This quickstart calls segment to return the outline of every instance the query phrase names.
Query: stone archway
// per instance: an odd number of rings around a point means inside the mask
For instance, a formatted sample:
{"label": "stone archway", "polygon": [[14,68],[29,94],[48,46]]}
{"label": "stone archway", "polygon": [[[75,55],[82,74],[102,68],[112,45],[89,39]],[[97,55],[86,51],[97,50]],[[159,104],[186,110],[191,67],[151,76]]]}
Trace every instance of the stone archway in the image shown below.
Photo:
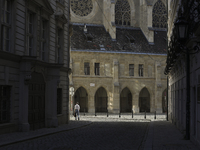
{"label": "stone archway", "polygon": [[150,95],[148,90],[146,89],[148,88],[144,88],[140,91],[139,98],[139,106],[140,112],[146,112],[144,111],[149,112],[150,112]]}
{"label": "stone archway", "polygon": [[132,95],[129,89],[128,88],[124,88],[120,94],[120,112],[131,112],[132,110]]}
{"label": "stone archway", "polygon": [[74,100],[74,104],[76,104],[76,102],[79,102],[80,108],[80,112],[88,112],[88,94],[86,90],[84,89],[86,88],[81,87],[77,89],[75,93]]}
{"label": "stone archway", "polygon": [[101,87],[96,91],[95,96],[95,111],[98,112],[107,112],[107,105],[108,99],[106,90],[102,87]]}
{"label": "stone archway", "polygon": [[167,112],[167,98],[166,100],[167,89],[165,89],[162,94],[162,109],[163,113]]}
{"label": "stone archway", "polygon": [[45,127],[45,82],[42,74],[34,72],[31,75],[31,79],[29,83],[29,92],[28,109],[28,121],[30,125],[30,130],[33,130],[43,128]]}

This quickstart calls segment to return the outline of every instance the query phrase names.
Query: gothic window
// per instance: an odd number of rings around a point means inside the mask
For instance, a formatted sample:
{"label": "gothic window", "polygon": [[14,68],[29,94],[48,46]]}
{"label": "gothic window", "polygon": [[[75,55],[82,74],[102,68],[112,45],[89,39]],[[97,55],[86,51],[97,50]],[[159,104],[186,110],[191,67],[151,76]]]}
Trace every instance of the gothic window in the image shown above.
{"label": "gothic window", "polygon": [[71,8],[74,13],[79,16],[82,16],[80,17],[86,16],[91,13],[92,9],[93,9],[93,5],[92,0],[70,0],[71,4]]}
{"label": "gothic window", "polygon": [[155,4],[153,8],[153,14],[152,12],[153,18],[153,27],[160,28],[166,28],[167,26],[167,11],[165,6],[162,2],[161,0],[158,0]]}
{"label": "gothic window", "polygon": [[130,6],[127,0],[117,0],[115,7],[115,24],[117,25],[121,25],[130,26]]}

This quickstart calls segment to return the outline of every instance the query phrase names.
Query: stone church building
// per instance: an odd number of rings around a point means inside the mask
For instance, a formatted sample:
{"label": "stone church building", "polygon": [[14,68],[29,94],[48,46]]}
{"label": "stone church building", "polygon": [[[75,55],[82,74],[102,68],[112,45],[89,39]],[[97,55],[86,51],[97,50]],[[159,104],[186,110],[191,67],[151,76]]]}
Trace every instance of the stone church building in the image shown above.
{"label": "stone church building", "polygon": [[86,0],[80,1],[74,0],[70,0],[70,9],[73,34],[71,37],[71,48],[70,67],[72,70],[70,77],[70,87],[74,87],[74,94],[68,104],[72,112],[75,102],[80,102],[81,111],[92,114],[105,112],[114,113],[127,113],[153,112],[162,113],[166,112],[166,95],[167,81],[164,72],[166,61],[166,52],[167,40],[166,36],[167,20],[167,5],[166,0]]}
{"label": "stone church building", "polygon": [[64,124],[68,122],[68,87],[69,81],[68,77],[69,65],[69,8],[68,0],[0,0],[0,14],[1,18],[0,23],[0,99],[0,133],[19,131],[27,131],[47,127],[55,127],[60,124]]}

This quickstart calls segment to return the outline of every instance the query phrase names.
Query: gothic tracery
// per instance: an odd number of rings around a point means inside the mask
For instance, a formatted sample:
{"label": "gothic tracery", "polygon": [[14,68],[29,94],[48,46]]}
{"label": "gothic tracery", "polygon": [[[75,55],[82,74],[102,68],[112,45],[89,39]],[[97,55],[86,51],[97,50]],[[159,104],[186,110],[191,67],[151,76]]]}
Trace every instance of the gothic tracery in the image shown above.
{"label": "gothic tracery", "polygon": [[152,23],[153,27],[160,28],[166,28],[167,26],[167,11],[165,6],[162,2],[161,0],[158,0],[155,4],[153,8],[153,14],[152,12],[153,17],[153,21]]}
{"label": "gothic tracery", "polygon": [[79,16],[86,16],[91,13],[92,9],[93,9],[93,5],[92,0],[70,0],[71,4],[71,8],[74,13]]}
{"label": "gothic tracery", "polygon": [[123,25],[130,26],[130,6],[127,0],[117,0],[115,7],[115,24],[118,25]]}

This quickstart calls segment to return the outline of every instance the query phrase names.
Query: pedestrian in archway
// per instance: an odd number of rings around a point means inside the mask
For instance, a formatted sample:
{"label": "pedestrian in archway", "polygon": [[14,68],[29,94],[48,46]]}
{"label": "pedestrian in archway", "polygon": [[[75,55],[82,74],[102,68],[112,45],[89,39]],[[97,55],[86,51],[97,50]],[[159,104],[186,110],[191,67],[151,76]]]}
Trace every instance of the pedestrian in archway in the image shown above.
{"label": "pedestrian in archway", "polygon": [[74,107],[75,116],[75,120],[77,120],[77,116],[78,116],[78,120],[80,120],[79,115],[80,105],[79,107],[78,101]]}

